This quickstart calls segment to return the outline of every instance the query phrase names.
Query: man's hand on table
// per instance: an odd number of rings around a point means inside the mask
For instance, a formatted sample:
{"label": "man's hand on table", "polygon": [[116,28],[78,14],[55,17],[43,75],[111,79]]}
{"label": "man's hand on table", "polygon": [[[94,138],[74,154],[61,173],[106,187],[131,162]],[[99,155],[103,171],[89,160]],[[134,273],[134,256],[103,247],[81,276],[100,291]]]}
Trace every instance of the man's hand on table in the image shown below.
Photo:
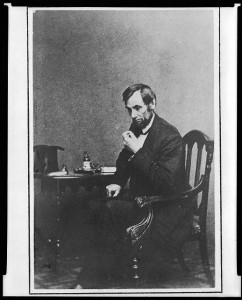
{"label": "man's hand on table", "polygon": [[107,186],[106,187],[107,196],[109,197],[115,197],[119,194],[121,190],[121,186],[116,184],[111,184]]}

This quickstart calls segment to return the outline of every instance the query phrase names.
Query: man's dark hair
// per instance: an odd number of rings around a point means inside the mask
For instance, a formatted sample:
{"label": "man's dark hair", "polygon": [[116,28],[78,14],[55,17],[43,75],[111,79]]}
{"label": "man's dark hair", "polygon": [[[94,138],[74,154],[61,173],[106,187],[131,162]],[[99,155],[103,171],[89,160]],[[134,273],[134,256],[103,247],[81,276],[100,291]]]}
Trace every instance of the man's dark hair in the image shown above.
{"label": "man's dark hair", "polygon": [[140,91],[140,93],[144,103],[147,105],[152,102],[153,98],[154,99],[156,100],[156,96],[155,94],[149,86],[144,84],[138,83],[140,84],[135,84],[127,88],[122,94],[124,103],[126,104],[128,100],[136,91]]}

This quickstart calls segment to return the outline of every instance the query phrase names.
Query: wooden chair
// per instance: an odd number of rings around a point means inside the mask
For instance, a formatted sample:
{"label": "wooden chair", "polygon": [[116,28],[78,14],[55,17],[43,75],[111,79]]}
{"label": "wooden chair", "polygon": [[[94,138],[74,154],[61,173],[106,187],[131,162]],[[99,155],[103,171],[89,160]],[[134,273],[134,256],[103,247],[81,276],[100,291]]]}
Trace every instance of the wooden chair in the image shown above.
{"label": "wooden chair", "polygon": [[[212,288],[214,285],[214,280],[212,275],[210,269],[207,245],[206,225],[207,221],[208,194],[209,190],[209,182],[211,166],[213,160],[214,142],[207,136],[203,133],[197,130],[192,130],[183,137],[184,145],[186,186],[190,186],[190,188],[182,193],[173,195],[165,196],[139,197],[135,198],[136,202],[139,207],[146,207],[146,215],[140,223],[130,227],[127,231],[129,240],[131,241],[132,247],[133,265],[132,267],[134,271],[133,277],[137,282],[140,277],[139,272],[139,253],[144,244],[148,242],[153,218],[153,211],[152,204],[155,202],[162,202],[181,201],[191,200],[197,202],[197,209],[195,218],[196,222],[192,222],[191,227],[191,231],[183,241],[181,245],[180,243],[174,250],[176,257],[184,271],[188,272],[188,269],[185,263],[182,250],[186,242],[197,241],[199,244],[200,253],[202,265],[209,283]],[[196,165],[194,182],[192,184],[190,179],[191,175],[192,155],[194,148],[194,144],[197,144]],[[205,147],[206,159],[204,173],[200,176],[200,172],[202,159],[202,154]],[[199,199],[199,195],[201,195],[201,199]]]}

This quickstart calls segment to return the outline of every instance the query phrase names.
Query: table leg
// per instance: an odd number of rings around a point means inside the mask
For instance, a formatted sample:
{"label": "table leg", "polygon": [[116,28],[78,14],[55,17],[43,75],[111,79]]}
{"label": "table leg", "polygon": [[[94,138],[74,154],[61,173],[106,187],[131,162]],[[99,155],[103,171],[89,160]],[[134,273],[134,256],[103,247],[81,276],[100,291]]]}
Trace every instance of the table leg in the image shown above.
{"label": "table leg", "polygon": [[48,246],[50,253],[50,260],[51,270],[55,273],[57,272],[58,268],[58,260],[60,253],[60,243],[61,221],[60,223],[61,217],[61,201],[62,193],[60,190],[60,183],[58,179],[56,181],[56,221],[55,219],[56,225],[56,229],[55,234],[51,237],[48,238]]}
{"label": "table leg", "polygon": [[58,179],[57,182],[56,197],[57,205],[56,225],[56,235],[55,248],[55,252],[54,271],[57,272],[57,266],[60,253],[60,236],[61,226],[60,222],[61,214],[61,198],[60,183]]}

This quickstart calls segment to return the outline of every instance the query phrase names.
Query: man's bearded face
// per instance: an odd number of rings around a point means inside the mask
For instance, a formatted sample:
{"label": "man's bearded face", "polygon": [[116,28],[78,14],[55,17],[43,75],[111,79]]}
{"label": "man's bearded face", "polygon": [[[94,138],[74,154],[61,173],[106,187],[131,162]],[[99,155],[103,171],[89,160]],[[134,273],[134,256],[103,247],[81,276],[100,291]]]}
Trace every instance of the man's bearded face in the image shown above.
{"label": "man's bearded face", "polygon": [[135,126],[141,129],[145,128],[149,123],[153,115],[153,109],[151,109],[151,104],[147,105],[144,103],[139,91],[136,91],[128,100],[126,104],[126,110],[127,108],[129,114],[132,118],[133,122]]}

